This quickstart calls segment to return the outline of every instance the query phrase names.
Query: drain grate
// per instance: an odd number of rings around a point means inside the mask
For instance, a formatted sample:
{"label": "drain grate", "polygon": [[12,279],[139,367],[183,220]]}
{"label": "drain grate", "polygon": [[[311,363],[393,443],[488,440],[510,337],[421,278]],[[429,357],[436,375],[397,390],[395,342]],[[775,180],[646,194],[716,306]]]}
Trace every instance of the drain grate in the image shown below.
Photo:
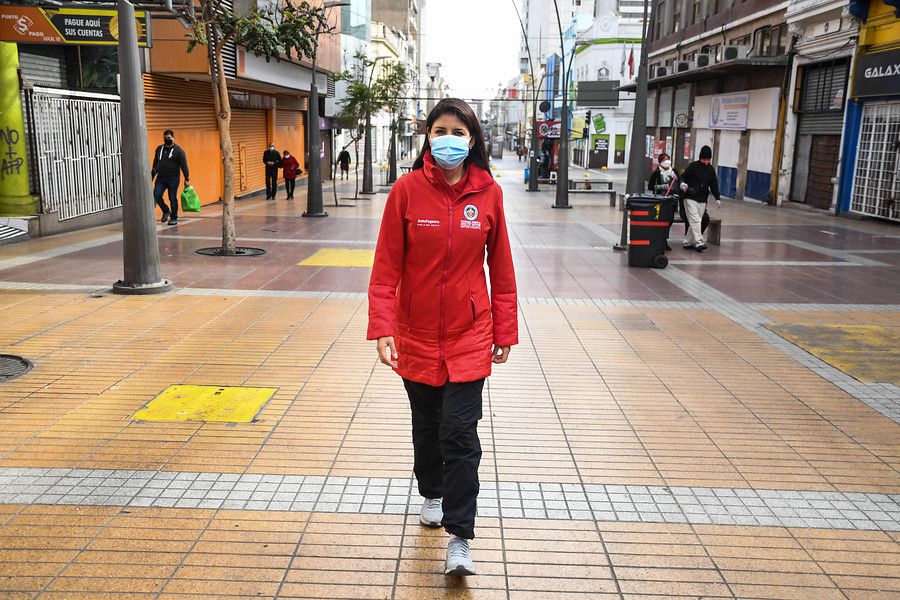
{"label": "drain grate", "polygon": [[11,355],[0,354],[0,383],[11,380],[28,372],[34,368],[34,364],[22,357]]}
{"label": "drain grate", "polygon": [[230,256],[239,257],[260,256],[266,254],[266,251],[262,249],[249,247],[237,247],[234,255],[225,255],[223,252],[221,247],[214,247],[212,248],[202,248],[195,251],[198,254],[210,256]]}

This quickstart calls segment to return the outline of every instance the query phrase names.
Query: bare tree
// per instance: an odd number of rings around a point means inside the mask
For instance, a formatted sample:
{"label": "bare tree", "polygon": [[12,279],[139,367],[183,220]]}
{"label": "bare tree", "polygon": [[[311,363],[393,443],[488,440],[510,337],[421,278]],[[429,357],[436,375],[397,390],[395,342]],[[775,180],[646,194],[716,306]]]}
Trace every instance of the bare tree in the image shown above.
{"label": "bare tree", "polygon": [[252,9],[248,14],[237,14],[222,0],[199,0],[199,10],[189,15],[191,27],[188,53],[198,44],[206,46],[213,99],[222,156],[224,179],[223,183],[222,255],[235,255],[237,251],[234,215],[234,150],[230,133],[232,113],[223,61],[223,50],[231,41],[258,56],[264,56],[267,60],[289,58],[312,57],[316,51],[316,32],[330,32],[333,28],[326,22],[324,9],[312,6],[308,1],[289,0],[284,3],[274,3],[269,10]]}

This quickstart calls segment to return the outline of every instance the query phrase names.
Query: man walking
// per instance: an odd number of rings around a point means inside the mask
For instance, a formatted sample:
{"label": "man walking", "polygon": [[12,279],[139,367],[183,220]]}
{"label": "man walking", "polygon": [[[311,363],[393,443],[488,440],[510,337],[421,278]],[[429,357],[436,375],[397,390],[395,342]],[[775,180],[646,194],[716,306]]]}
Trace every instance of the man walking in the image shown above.
{"label": "man walking", "polygon": [[275,148],[275,143],[270,143],[268,149],[264,152],[263,159],[265,166],[266,189],[267,193],[266,200],[275,199],[278,186],[278,171],[281,164],[282,158],[280,154]]}
{"label": "man walking", "polygon": [[692,249],[702,253],[707,247],[703,238],[702,225],[703,218],[706,212],[708,197],[710,193],[714,196],[717,206],[721,206],[720,196],[715,168],[711,165],[712,152],[710,146],[703,146],[700,151],[699,160],[689,164],[682,175],[680,187],[684,193],[683,202],[687,219],[687,228],[683,245],[684,249]]}
{"label": "man walking", "polygon": [[349,166],[351,161],[351,157],[349,153],[345,147],[339,154],[338,158],[338,162],[340,166],[341,174],[341,179],[349,178]]}
{"label": "man walking", "polygon": [[[157,147],[154,156],[151,174],[151,179],[155,178],[154,195],[155,202],[162,210],[161,222],[172,226],[177,225],[178,211],[178,199],[177,194],[180,182],[180,173],[184,174],[185,186],[189,186],[189,173],[186,155],[182,148],[175,144],[175,136],[173,130],[165,130],[164,135],[164,144]],[[169,204],[170,208],[164,203],[163,194],[168,190]]]}

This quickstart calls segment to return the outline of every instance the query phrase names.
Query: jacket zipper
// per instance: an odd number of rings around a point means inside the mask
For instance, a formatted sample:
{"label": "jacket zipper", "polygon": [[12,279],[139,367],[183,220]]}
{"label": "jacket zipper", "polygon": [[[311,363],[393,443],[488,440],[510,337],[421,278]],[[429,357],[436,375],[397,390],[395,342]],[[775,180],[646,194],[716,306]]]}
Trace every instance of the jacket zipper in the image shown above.
{"label": "jacket zipper", "polygon": [[447,275],[449,267],[450,256],[452,249],[452,233],[453,229],[452,218],[452,213],[455,202],[451,201],[448,205],[448,237],[447,252],[443,266],[441,284],[441,302],[440,325],[440,359],[443,363],[445,356],[445,292]]}
{"label": "jacket zipper", "polygon": [[484,190],[482,189],[469,191],[461,195],[455,200],[450,197],[448,207],[448,237],[447,252],[443,266],[441,282],[440,321],[440,353],[439,358],[442,363],[445,358],[445,296],[446,282],[452,248],[452,233],[453,229],[452,214],[453,208],[464,198]]}

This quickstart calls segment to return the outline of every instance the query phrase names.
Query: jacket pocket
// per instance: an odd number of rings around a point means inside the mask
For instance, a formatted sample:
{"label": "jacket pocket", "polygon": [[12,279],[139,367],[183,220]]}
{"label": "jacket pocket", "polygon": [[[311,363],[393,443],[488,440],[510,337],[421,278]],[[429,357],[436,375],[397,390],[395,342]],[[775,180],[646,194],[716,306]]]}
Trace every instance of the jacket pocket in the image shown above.
{"label": "jacket pocket", "polygon": [[476,302],[474,297],[470,295],[470,316],[471,314],[470,326],[474,327],[475,321],[476,323],[478,312],[477,314],[477,309]]}

